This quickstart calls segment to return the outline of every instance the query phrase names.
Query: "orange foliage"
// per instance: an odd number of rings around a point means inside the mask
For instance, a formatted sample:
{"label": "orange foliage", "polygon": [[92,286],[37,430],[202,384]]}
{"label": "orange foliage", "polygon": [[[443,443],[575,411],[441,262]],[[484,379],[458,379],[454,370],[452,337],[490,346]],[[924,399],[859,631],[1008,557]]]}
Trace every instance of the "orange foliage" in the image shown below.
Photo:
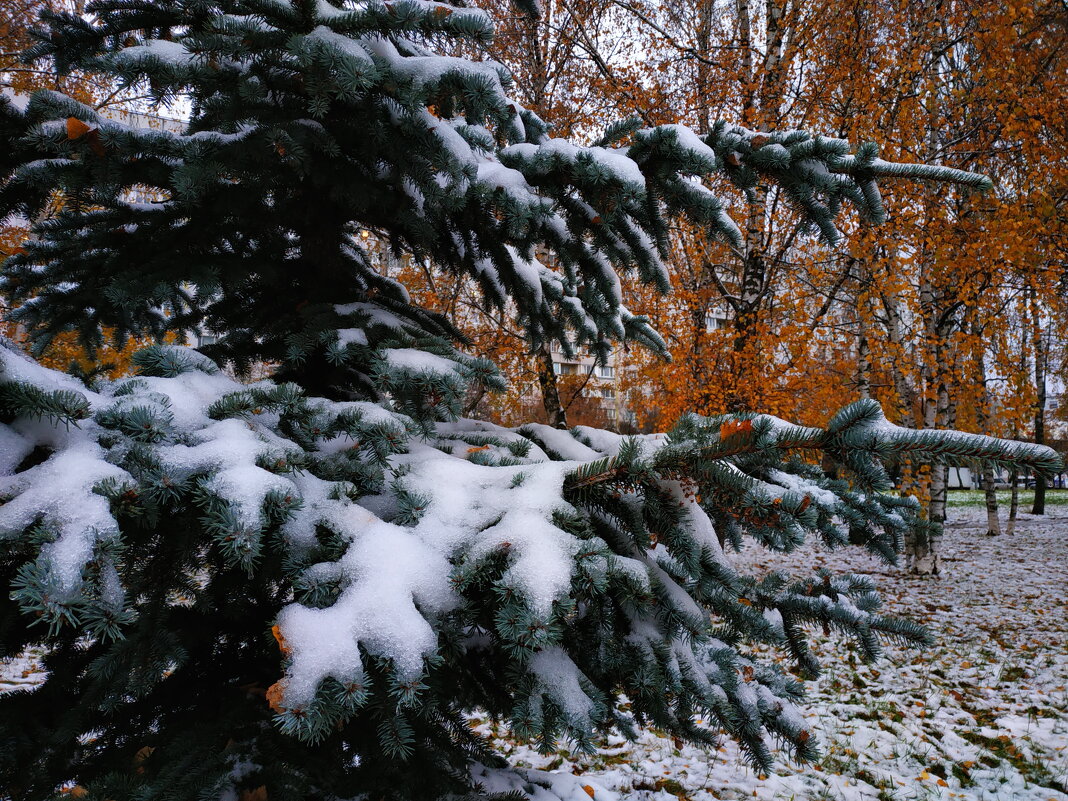
{"label": "orange foliage", "polygon": [[[0,5],[0,40],[3,44],[0,55],[0,75],[4,84],[17,93],[27,95],[39,89],[54,89],[64,92],[79,101],[98,108],[130,102],[130,93],[104,81],[98,76],[81,73],[61,76],[52,71],[47,64],[26,65],[20,61],[20,52],[34,43],[28,31],[42,11],[78,11],[83,4],[69,0],[11,0]],[[38,359],[45,366],[66,371],[71,370],[86,375],[101,375],[112,378],[130,373],[130,359],[134,352],[148,343],[144,340],[129,340],[120,346],[110,344],[110,332],[104,331],[106,344],[91,355],[79,344],[76,333],[61,333]],[[28,223],[0,225],[0,261],[20,251],[22,243],[28,234]],[[0,320],[0,334],[28,347],[26,332],[11,323]],[[72,139],[95,135],[96,131],[76,118],[67,120],[67,134]],[[55,213],[62,206],[62,199],[57,196],[49,213]],[[0,312],[6,307],[0,297]]]}
{"label": "orange foliage", "polygon": [[[110,331],[104,330],[105,344],[91,354],[82,346],[75,332],[60,333],[37,359],[46,367],[87,376],[102,376],[108,378],[116,378],[131,373],[131,357],[138,350],[148,344],[148,340],[130,339],[121,345],[111,343]],[[15,226],[1,226],[0,231],[0,260],[17,252],[28,233],[26,228]],[[0,335],[9,338],[28,351],[29,347],[27,332],[14,324],[0,319]],[[5,307],[0,297],[0,311]]]}
{"label": "orange foliage", "polygon": [[[511,310],[501,311],[487,307],[473,282],[461,276],[439,274],[408,259],[390,261],[379,255],[386,263],[382,268],[407,287],[415,303],[446,315],[469,340],[468,351],[491,360],[508,380],[508,390],[498,394],[480,394],[470,397],[465,413],[471,416],[494,420],[506,425],[518,425],[528,422],[547,422],[539,387],[538,361]],[[589,374],[556,377],[557,385],[570,425],[611,426],[599,399],[593,394],[598,388],[598,382]],[[379,254],[372,244],[372,252]]]}
{"label": "orange foliage", "polygon": [[[743,6],[756,26],[757,5],[742,0],[719,19],[679,18],[659,31],[647,30],[650,42],[696,42],[703,23],[709,63],[680,58],[670,47],[649,47],[659,84],[649,91],[662,99],[656,111],[665,121],[682,109],[694,127],[707,123],[703,108],[759,128],[801,127],[838,134],[854,143],[877,140],[886,159],[935,162],[988,173],[997,185],[991,194],[889,181],[882,188],[890,220],[878,228],[863,228],[847,216],[842,223],[849,243],[835,252],[798,233],[790,210],[777,206],[771,189],[746,247],[765,261],[762,287],[751,310],[742,303],[747,256],[682,227],[672,241],[673,296],[633,291],[632,311],[649,315],[668,339],[672,361],[666,364],[644,353],[631,351],[633,391],[646,393],[637,411],[644,429],[664,429],[685,411],[716,413],[738,408],[766,411],[806,423],[822,423],[839,406],[865,394],[881,400],[889,415],[905,425],[948,426],[1025,437],[1036,410],[1035,359],[1045,341],[1047,360],[1059,339],[1048,335],[1068,314],[1060,275],[1065,259],[1068,188],[1068,131],[1062,123],[1068,76],[1063,13],[1054,2],[888,3],[859,2],[844,15],[838,2],[760,4],[760,14],[777,13],[773,27],[783,39],[744,40]],[[754,224],[743,201],[732,212],[743,231]],[[713,308],[727,312],[724,327],[711,331],[706,319]],[[806,79],[784,81],[803,69]]]}
{"label": "orange foliage", "polygon": [[269,706],[273,711],[281,713],[285,711],[285,707],[282,704],[285,690],[285,686],[283,682],[279,681],[269,687],[265,695],[267,701]]}
{"label": "orange foliage", "polygon": [[[603,0],[547,0],[537,22],[515,14],[507,0],[484,0],[499,29],[489,53],[514,71],[518,99],[556,125],[554,135],[593,140],[609,121],[637,112],[649,123],[682,121],[703,132],[715,117],[766,129],[802,127],[859,142],[878,141],[885,159],[935,162],[988,173],[997,185],[990,194],[888,181],[882,188],[890,219],[879,228],[865,228],[846,214],[841,223],[848,244],[834,251],[797,230],[797,217],[768,186],[753,205],[730,186],[717,186],[748,241],[740,252],[682,224],[673,229],[669,262],[675,291],[666,298],[640,286],[628,285],[631,311],[649,316],[668,341],[669,362],[636,347],[620,354],[616,391],[628,394],[640,428],[665,430],[685,411],[711,414],[740,409],[768,412],[806,424],[823,424],[833,411],[859,396],[874,396],[900,424],[950,426],[1009,436],[1028,436],[1036,410],[1035,358],[1063,365],[1055,353],[1068,313],[1061,273],[1068,260],[1068,135],[1063,112],[1068,87],[1063,6],[1054,0],[884,2],[827,0],[809,2],[737,0],[712,14],[713,4],[634,5]],[[468,412],[511,424],[543,418],[538,365],[510,311],[486,309],[470,283],[406,261],[389,267],[412,291],[415,300],[448,315],[471,340],[471,351],[495,361],[512,385],[502,396],[471,397]],[[561,375],[556,382],[571,423],[608,424],[589,378]],[[22,43],[31,9],[59,0],[21,0],[0,11],[0,34]],[[57,83],[55,76],[8,71],[21,89]],[[62,87],[101,99],[110,92],[77,75]],[[74,342],[60,342],[54,365],[72,357]]]}
{"label": "orange foliage", "polygon": [[[727,185],[717,187],[747,239],[740,252],[680,223],[672,231],[669,263],[675,291],[666,297],[628,281],[630,310],[649,316],[668,342],[669,362],[636,347],[617,355],[617,385],[644,430],[665,430],[686,411],[709,414],[748,409],[817,425],[856,397],[876,397],[893,420],[911,426],[951,426],[1009,436],[1027,436],[1036,410],[1035,359],[1046,333],[1068,320],[1062,281],[1068,184],[1068,132],[1062,122],[1068,70],[1063,12],[1057,2],[856,2],[844,14],[841,0],[755,2],[739,0],[712,14],[709,5],[634,5],[585,0],[581,6],[549,1],[541,20],[533,23],[495,1],[486,5],[500,27],[491,55],[513,69],[522,101],[558,126],[554,134],[592,139],[609,119],[636,112],[649,123],[682,121],[701,132],[717,117],[768,130],[801,127],[859,142],[877,141],[885,159],[930,162],[987,172],[998,187],[988,194],[903,181],[883,182],[888,223],[869,229],[845,213],[840,223],[847,243],[833,250],[797,229],[797,216],[771,187],[759,188],[755,204]],[[509,422],[541,417],[537,365],[507,314],[483,312],[470,288],[425,274],[412,276],[417,295],[450,315],[473,340],[473,350],[493,358],[512,381],[511,393],[482,401],[481,413]],[[558,381],[573,424],[583,376],[565,376]]]}
{"label": "orange foliage", "polygon": [[42,64],[27,65],[21,61],[21,52],[34,43],[29,31],[43,10],[77,12],[85,5],[77,0],[5,0],[0,6],[0,42],[4,43],[0,51],[0,74],[4,83],[16,92],[28,94],[38,89],[46,88],[61,91],[82,102],[96,105],[105,104],[124,94],[117,91],[115,86],[104,82],[97,76],[80,73],[61,76]]}

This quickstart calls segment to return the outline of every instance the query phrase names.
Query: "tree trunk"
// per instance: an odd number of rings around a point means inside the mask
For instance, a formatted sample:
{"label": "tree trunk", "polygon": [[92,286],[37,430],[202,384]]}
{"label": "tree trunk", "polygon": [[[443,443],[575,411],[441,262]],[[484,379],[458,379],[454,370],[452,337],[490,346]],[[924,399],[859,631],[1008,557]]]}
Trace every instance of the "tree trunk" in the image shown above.
{"label": "tree trunk", "polygon": [[[944,425],[949,414],[947,359],[950,335],[954,326],[953,316],[945,312],[944,289],[938,284],[939,271],[928,239],[924,238],[918,253],[919,275],[919,298],[924,334],[925,351],[921,357],[921,384],[923,391],[923,426],[929,429]],[[933,525],[913,535],[911,546],[905,543],[912,573],[937,574],[940,569],[935,531],[939,531],[945,520],[945,502],[947,467],[938,463],[930,463],[929,470],[928,520]],[[925,158],[932,163],[941,163],[940,131],[941,104],[940,89],[937,85],[927,94],[927,141]],[[945,198],[929,189],[924,195],[923,224],[933,224],[939,217],[938,208]]]}
{"label": "tree trunk", "polygon": [[856,303],[857,318],[858,322],[856,383],[858,396],[862,399],[871,399],[871,352],[869,342],[869,336],[866,313],[860,308],[860,304]]}
{"label": "tree trunk", "polygon": [[[923,428],[935,429],[943,421],[948,405],[945,400],[947,393],[944,371],[943,331],[938,323],[937,294],[929,275],[931,267],[921,255],[920,300],[924,315],[925,339],[928,350],[921,368],[922,382],[925,389],[923,401]],[[906,539],[905,550],[910,572],[920,574],[937,574],[940,570],[940,562],[937,551],[937,537],[934,533],[945,521],[946,466],[935,462],[928,464],[927,492],[928,504],[928,521],[935,525],[914,531]]]}
{"label": "tree trunk", "polygon": [[[928,423],[925,418],[926,404],[919,409],[917,402],[918,389],[911,383],[904,366],[895,359],[890,364],[897,404],[897,424],[911,428],[922,427]],[[935,573],[938,568],[935,544],[925,528],[923,531],[911,531],[905,536],[904,553],[909,571],[919,573]],[[880,299],[886,314],[887,335],[894,348],[895,353],[906,353],[910,350],[906,345],[906,314],[903,301],[894,289],[881,292]],[[921,488],[923,481],[921,467],[906,457],[901,465],[899,487],[904,490]],[[891,252],[886,264],[893,264],[898,253]]]}
{"label": "tree trunk", "polygon": [[[745,411],[751,403],[748,392],[751,381],[747,380],[754,368],[750,340],[755,332],[764,281],[763,238],[766,195],[766,188],[759,184],[753,189],[752,199],[748,206],[742,250],[738,297],[733,322],[734,333],[733,344],[734,360],[732,373],[734,385],[728,393],[727,408],[731,411]],[[755,129],[760,128],[757,88],[758,79],[753,56],[752,25],[750,0],[737,0],[736,9],[740,58],[740,77],[743,88],[742,124]]]}
{"label": "tree trunk", "polygon": [[537,354],[538,366],[538,379],[541,390],[544,410],[545,410],[548,424],[556,428],[567,429],[568,425],[565,411],[561,402],[556,380],[551,351],[548,346],[543,346]]}
{"label": "tree trunk", "polygon": [[[552,45],[551,39],[555,23],[553,19],[553,4],[549,3],[543,16],[528,18],[525,25],[525,45],[531,67],[531,75],[526,100],[532,111],[541,116],[545,116],[549,99],[549,82],[548,55]],[[568,428],[565,410],[561,402],[550,344],[546,343],[541,347],[536,356],[538,377],[547,424],[562,429]]]}
{"label": "tree trunk", "polygon": [[1010,508],[1005,530],[1006,535],[1013,535],[1018,514],[1019,500],[1018,478],[1019,474],[1017,470],[1013,469],[1010,473],[1011,494],[1010,499]]}
{"label": "tree trunk", "polygon": [[[948,485],[948,466],[940,463],[935,463],[932,467],[932,479],[931,502],[929,519],[940,524],[944,524],[946,517],[946,508]],[[947,372],[944,358],[940,358],[940,368],[937,372],[939,377],[936,408],[934,425],[928,428],[952,428],[955,422],[955,406],[952,402],[947,383]]]}
{"label": "tree trunk", "polygon": [[[733,412],[746,410],[761,402],[756,388],[760,386],[763,367],[757,335],[762,311],[769,293],[769,268],[767,207],[769,186],[759,182],[753,189],[747,212],[741,263],[738,297],[735,307],[733,352],[735,385],[728,394],[727,405]],[[759,25],[754,22],[752,0],[736,0],[735,8],[738,27],[738,46],[741,57],[739,68],[742,87],[742,123],[754,131],[769,131],[778,123],[785,95],[785,73],[791,58],[791,46],[785,35],[782,0],[766,0],[764,22],[765,51],[758,66],[756,60]]]}
{"label": "tree trunk", "polygon": [[[1045,410],[1047,399],[1047,382],[1046,377],[1048,353],[1048,343],[1042,328],[1035,290],[1031,289],[1031,297],[1033,309],[1032,319],[1035,333],[1034,344],[1036,399],[1034,422],[1034,443],[1045,444]],[[1032,514],[1045,515],[1046,480],[1044,476],[1036,473]]]}
{"label": "tree trunk", "polygon": [[[978,346],[974,361],[973,371],[979,392],[979,402],[977,410],[977,422],[980,433],[991,435],[991,400],[987,376],[984,344]],[[993,467],[988,464],[983,464],[981,470],[981,485],[984,491],[984,497],[987,514],[987,535],[996,536],[1001,534]],[[981,328],[973,323],[973,332],[979,342],[985,342]]]}
{"label": "tree trunk", "polygon": [[700,57],[696,66],[696,86],[698,118],[696,132],[700,135],[707,135],[711,129],[712,115],[712,71],[710,62],[712,27],[715,12],[713,0],[698,0],[697,27],[695,33],[695,44]]}
{"label": "tree trunk", "polygon": [[982,471],[982,486],[984,490],[986,510],[987,512],[987,536],[996,536],[1001,534],[999,517],[998,516],[998,505],[994,481],[993,470],[987,465]]}
{"label": "tree trunk", "polygon": [[[886,314],[887,336],[897,354],[907,352],[905,340],[906,332],[904,304],[896,290],[889,290],[881,293],[880,298]],[[918,425],[919,421],[914,419],[916,392],[902,366],[895,358],[890,365],[898,407],[898,425],[912,427]],[[888,254],[887,264],[895,263],[898,255],[896,250]]]}

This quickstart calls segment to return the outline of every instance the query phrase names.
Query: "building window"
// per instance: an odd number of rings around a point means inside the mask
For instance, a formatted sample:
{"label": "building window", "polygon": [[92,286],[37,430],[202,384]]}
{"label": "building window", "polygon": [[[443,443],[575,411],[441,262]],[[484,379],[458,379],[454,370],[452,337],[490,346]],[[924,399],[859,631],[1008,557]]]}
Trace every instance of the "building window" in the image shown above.
{"label": "building window", "polygon": [[600,392],[601,397],[607,399],[614,399],[616,394],[614,389],[609,389],[601,389]]}
{"label": "building window", "polygon": [[201,333],[197,338],[197,348],[215,344],[219,341],[218,335]]}
{"label": "building window", "polygon": [[608,408],[604,410],[606,415],[608,419],[613,421],[616,419],[617,415],[616,409],[612,408]]}
{"label": "building window", "polygon": [[726,327],[728,322],[726,313],[721,308],[714,308],[707,311],[705,318],[706,331],[713,332],[720,330]]}
{"label": "building window", "polygon": [[599,365],[597,368],[597,376],[601,378],[611,379],[615,377],[615,369],[613,366],[605,365]]}

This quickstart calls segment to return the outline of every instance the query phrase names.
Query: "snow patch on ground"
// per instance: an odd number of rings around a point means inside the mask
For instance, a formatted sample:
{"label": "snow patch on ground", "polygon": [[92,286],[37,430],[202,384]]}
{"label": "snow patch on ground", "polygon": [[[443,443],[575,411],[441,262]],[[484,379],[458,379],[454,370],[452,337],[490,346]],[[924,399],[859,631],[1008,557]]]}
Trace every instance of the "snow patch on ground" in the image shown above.
{"label": "snow patch on ground", "polygon": [[740,565],[809,572],[815,566],[870,575],[878,584],[891,614],[907,615],[930,627],[938,642],[924,653],[888,646],[882,660],[866,666],[832,637],[815,637],[825,674],[807,685],[809,697],[802,707],[824,755],[815,766],[780,764],[778,775],[760,777],[745,765],[734,742],[727,740],[713,753],[647,730],[636,743],[609,736],[592,756],[578,756],[563,748],[550,755],[539,755],[531,744],[513,741],[506,728],[475,715],[471,724],[495,741],[514,766],[574,777],[594,791],[594,800],[618,798],[639,801],[705,801],[754,798],[775,801],[894,801],[968,799],[975,801],[1068,801],[1068,533],[1068,510],[1055,507],[1047,518],[1022,515],[1015,536],[985,537],[985,509],[954,509],[941,544],[944,576],[912,577],[853,548],[831,553],[809,544],[786,556],[770,555],[756,548],[727,557]]}
{"label": "snow patch on ground", "polygon": [[[745,765],[735,744],[728,740],[712,752],[647,731],[633,744],[616,735],[606,738],[592,756],[580,756],[562,748],[549,756],[511,738],[506,728],[475,713],[470,725],[494,741],[518,773],[475,767],[474,778],[490,791],[522,790],[538,801],[675,801],[758,798],[767,801],[906,801],[963,799],[974,801],[1068,801],[1068,533],[1068,509],[1054,508],[1046,518],[1022,515],[1015,536],[985,537],[985,509],[953,509],[941,546],[945,574],[936,578],[909,576],[853,548],[831,553],[809,544],[786,556],[770,555],[755,548],[727,557],[734,562],[770,569],[811,571],[812,566],[868,574],[880,585],[889,612],[925,622],[937,637],[937,644],[924,653],[889,646],[879,663],[864,665],[833,637],[815,637],[826,672],[809,684],[805,715],[822,746],[823,758],[813,766],[780,765],[779,774],[761,778]],[[44,677],[38,653],[0,662],[0,692],[34,686]]]}

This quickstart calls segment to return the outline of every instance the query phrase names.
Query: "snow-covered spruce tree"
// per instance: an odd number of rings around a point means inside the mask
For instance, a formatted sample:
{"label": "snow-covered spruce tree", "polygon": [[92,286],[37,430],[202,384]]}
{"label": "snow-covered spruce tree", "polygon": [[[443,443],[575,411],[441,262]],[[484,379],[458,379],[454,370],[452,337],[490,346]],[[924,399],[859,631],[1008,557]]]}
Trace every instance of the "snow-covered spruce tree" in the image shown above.
{"label": "snow-covered spruce tree", "polygon": [[[0,798],[44,800],[72,789],[88,800],[434,798],[531,787],[532,776],[488,772],[500,760],[467,728],[464,711],[479,707],[550,748],[560,737],[587,749],[599,731],[651,725],[692,741],[713,743],[722,729],[766,770],[774,740],[803,760],[817,749],[794,705],[801,685],[775,666],[752,658],[753,644],[781,645],[806,676],[819,669],[805,642],[807,625],[837,628],[873,658],[883,636],[922,643],[920,627],[882,616],[871,583],[855,576],[747,577],[724,554],[746,539],[787,551],[812,534],[831,547],[855,543],[892,560],[908,527],[921,525],[914,502],[893,496],[881,461],[906,454],[1052,469],[1059,461],[1048,449],[964,434],[896,429],[870,401],[848,406],[824,429],[800,428],[761,414],[686,419],[668,436],[625,438],[599,430],[501,427],[456,418],[469,385],[498,386],[492,365],[461,352],[459,334],[372,269],[358,233],[367,229],[398,251],[474,277],[494,303],[513,302],[533,342],[604,352],[615,339],[660,346],[659,336],[622,305],[619,270],[668,289],[662,261],[668,217],[683,214],[735,242],[739,232],[705,181],[723,177],[744,191],[764,180],[782,185],[809,225],[831,243],[843,200],[872,222],[882,215],[875,179],[900,176],[983,185],[983,178],[942,168],[882,163],[874,149],[800,133],[755,133],[720,123],[704,138],[682,127],[618,124],[591,148],[551,138],[544,123],[506,96],[507,77],[498,66],[433,55],[440,38],[488,39],[491,27],[481,12],[420,0],[342,4],[332,0],[114,0],[89,4],[87,17],[49,16],[34,57],[144,85],[161,98],[190,97],[193,113],[186,133],[127,129],[56,93],[38,92],[23,111],[0,99],[0,212],[40,220],[24,252],[5,262],[2,287],[38,343],[72,328],[93,345],[102,329],[161,338],[203,327],[225,335],[205,353],[161,344],[138,356],[139,376],[89,388],[0,346],[0,657],[42,647],[48,678],[35,691],[0,695]],[[275,380],[244,387],[218,371],[215,362],[279,364]],[[814,466],[820,453],[835,458],[848,478],[832,481]],[[63,210],[47,220],[41,212],[59,192]],[[556,255],[557,271],[536,261],[543,249]]]}

